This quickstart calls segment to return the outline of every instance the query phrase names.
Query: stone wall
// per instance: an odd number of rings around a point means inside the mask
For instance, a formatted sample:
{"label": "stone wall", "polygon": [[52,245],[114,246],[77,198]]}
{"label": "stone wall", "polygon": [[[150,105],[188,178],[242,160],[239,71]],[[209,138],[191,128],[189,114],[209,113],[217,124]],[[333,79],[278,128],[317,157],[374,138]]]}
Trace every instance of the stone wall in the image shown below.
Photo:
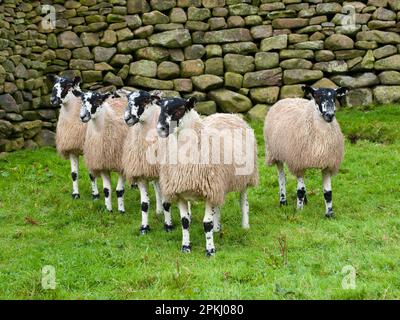
{"label": "stone wall", "polygon": [[[400,24],[400,0],[368,0],[353,2],[322,0],[117,0],[70,0],[38,1],[2,0],[0,4],[0,153],[53,143],[58,110],[49,104],[49,88],[44,76],[48,73],[82,76],[84,89],[110,89],[128,87],[163,90],[169,95],[196,96],[200,102],[197,107],[202,114],[210,114],[217,111],[246,113],[249,117],[262,119],[268,107],[280,98],[302,96],[300,84],[307,83],[317,86],[346,86],[352,89],[345,102],[349,105],[363,105],[388,103],[400,100]],[[47,22],[52,11],[43,10],[45,5],[53,5],[56,19],[55,29],[45,28],[43,21]]]}

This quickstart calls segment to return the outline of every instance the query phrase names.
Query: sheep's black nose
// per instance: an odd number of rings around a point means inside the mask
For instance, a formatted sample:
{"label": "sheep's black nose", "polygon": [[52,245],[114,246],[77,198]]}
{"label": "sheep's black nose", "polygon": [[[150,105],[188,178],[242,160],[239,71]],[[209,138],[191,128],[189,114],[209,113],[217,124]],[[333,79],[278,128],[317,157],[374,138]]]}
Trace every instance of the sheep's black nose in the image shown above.
{"label": "sheep's black nose", "polygon": [[323,116],[325,120],[325,121],[329,123],[333,121],[334,115],[335,114],[324,114],[324,116]]}
{"label": "sheep's black nose", "polygon": [[56,98],[51,98],[50,101],[53,106],[57,106],[61,104],[61,103],[60,99]]}

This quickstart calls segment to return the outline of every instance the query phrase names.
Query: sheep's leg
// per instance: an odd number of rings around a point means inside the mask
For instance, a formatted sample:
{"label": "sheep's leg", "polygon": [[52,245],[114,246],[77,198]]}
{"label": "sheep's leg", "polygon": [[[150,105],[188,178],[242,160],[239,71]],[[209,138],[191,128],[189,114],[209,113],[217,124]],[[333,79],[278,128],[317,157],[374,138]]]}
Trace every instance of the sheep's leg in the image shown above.
{"label": "sheep's leg", "polygon": [[297,208],[299,209],[303,209],[304,204],[307,204],[306,191],[305,183],[304,182],[303,177],[298,177],[297,192]]}
{"label": "sheep's leg", "polygon": [[191,252],[190,235],[189,231],[190,225],[190,221],[188,209],[188,203],[185,201],[181,201],[181,199],[178,203],[178,207],[180,211],[181,220],[182,226],[182,252],[187,253],[187,252]]}
{"label": "sheep's leg", "polygon": [[118,179],[118,181],[116,190],[118,206],[118,211],[121,213],[125,213],[124,202],[124,188],[125,180],[121,174],[119,174]]}
{"label": "sheep's leg", "polygon": [[163,205],[163,201],[161,191],[161,189],[158,181],[152,181],[155,193],[156,201],[156,214],[158,214],[160,215],[164,213]]}
{"label": "sheep's leg", "polygon": [[245,190],[241,192],[240,196],[240,200],[242,215],[242,228],[247,229],[249,229],[250,228],[249,223],[249,204],[248,202],[247,191]]}
{"label": "sheep's leg", "polygon": [[205,215],[203,221],[204,229],[206,240],[206,256],[213,256],[215,253],[215,247],[213,238],[213,234],[214,224],[213,225],[215,209],[208,201],[206,201],[205,208]]}
{"label": "sheep's leg", "polygon": [[214,207],[214,226],[213,231],[216,232],[220,232],[221,230],[221,217],[220,208],[218,207]]}
{"label": "sheep's leg", "polygon": [[142,222],[140,230],[140,232],[142,235],[147,233],[151,230],[150,229],[148,222],[148,221],[149,199],[147,189],[147,182],[142,180],[137,183],[140,192],[141,200],[141,204]]}
{"label": "sheep's leg", "polygon": [[285,175],[284,166],[282,162],[278,162],[277,164],[279,183],[279,187],[280,201],[280,205],[287,205],[286,192],[286,179]]}
{"label": "sheep's leg", "polygon": [[74,199],[78,199],[80,198],[78,182],[78,173],[79,161],[79,157],[73,154],[70,154],[71,172],[72,184],[73,188],[72,197]]}
{"label": "sheep's leg", "polygon": [[97,185],[97,178],[91,173],[89,173],[89,177],[91,182],[92,194],[92,199],[95,200],[99,199],[100,197]]}
{"label": "sheep's leg", "polygon": [[190,200],[189,202],[188,200],[187,205],[189,218],[190,222],[192,221],[192,217],[191,206]]}
{"label": "sheep's leg", "polygon": [[325,202],[326,208],[326,217],[330,218],[334,215],[332,203],[332,194],[331,181],[331,177],[330,173],[326,172],[323,172],[323,189]]}
{"label": "sheep's leg", "polygon": [[110,173],[108,172],[102,172],[101,175],[103,181],[104,195],[105,199],[105,203],[106,209],[110,212],[112,212],[111,190],[111,184]]}

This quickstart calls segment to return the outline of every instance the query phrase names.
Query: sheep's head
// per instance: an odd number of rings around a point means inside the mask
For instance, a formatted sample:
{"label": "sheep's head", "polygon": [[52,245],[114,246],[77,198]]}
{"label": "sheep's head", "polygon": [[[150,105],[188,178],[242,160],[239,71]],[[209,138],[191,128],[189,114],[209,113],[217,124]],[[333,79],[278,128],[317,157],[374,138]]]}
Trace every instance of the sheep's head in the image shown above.
{"label": "sheep's head", "polygon": [[46,77],[53,85],[52,93],[51,96],[50,101],[52,105],[57,107],[66,102],[67,102],[71,95],[78,96],[81,91],[79,85],[81,81],[81,77],[75,77],[71,79],[50,74]]}
{"label": "sheep's head", "polygon": [[152,95],[145,91],[141,90],[139,91],[130,93],[127,97],[128,99],[128,105],[125,111],[124,119],[128,126],[132,126],[142,120],[143,113],[144,113],[147,107],[155,101],[159,101],[160,99],[159,95]]}
{"label": "sheep's head", "polygon": [[335,89],[327,88],[314,88],[306,85],[301,87],[304,92],[306,97],[308,96],[312,98],[318,107],[320,113],[324,120],[329,123],[333,121],[335,114],[336,109],[335,104],[336,98],[344,97],[348,93],[348,89],[343,87]]}
{"label": "sheep's head", "polygon": [[196,100],[194,97],[188,98],[190,99],[175,98],[161,99],[158,104],[161,108],[160,116],[159,117],[157,127],[157,131],[160,137],[166,138],[173,131],[175,127],[179,127],[181,121],[188,112],[195,106]]}
{"label": "sheep's head", "polygon": [[106,100],[111,97],[114,97],[114,94],[110,92],[108,93],[102,93],[90,91],[88,92],[81,92],[80,96],[82,100],[82,104],[80,114],[81,121],[85,123],[89,122],[91,119],[95,119],[99,109],[101,108]]}

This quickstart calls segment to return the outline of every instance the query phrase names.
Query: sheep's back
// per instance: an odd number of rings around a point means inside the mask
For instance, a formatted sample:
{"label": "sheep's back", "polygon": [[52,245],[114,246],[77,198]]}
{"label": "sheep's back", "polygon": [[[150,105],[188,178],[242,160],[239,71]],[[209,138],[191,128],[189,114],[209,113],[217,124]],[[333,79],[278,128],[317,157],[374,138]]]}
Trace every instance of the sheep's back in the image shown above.
{"label": "sheep's back", "polygon": [[[164,195],[171,201],[173,201],[180,197],[207,199],[212,205],[221,205],[224,201],[226,193],[234,191],[242,191],[248,187],[258,184],[257,153],[257,148],[253,132],[246,122],[235,115],[221,114],[215,114],[202,120],[202,127],[198,134],[210,133],[213,129],[217,131],[239,129],[243,130],[241,135],[250,134],[248,143],[253,144],[252,153],[250,157],[252,168],[246,175],[237,175],[237,170],[242,167],[236,163],[226,164],[222,163],[214,164],[188,164],[162,165],[160,173],[160,184]],[[229,139],[230,146],[226,149],[227,153],[235,151],[246,157],[246,149],[243,149],[243,141],[235,141],[230,134],[223,139]],[[223,148],[220,148],[220,160],[223,160]]]}
{"label": "sheep's back", "polygon": [[315,105],[311,101],[304,99],[285,99],[278,102],[270,108],[265,120],[264,130],[264,134],[266,149],[266,163],[270,165],[280,162],[286,163],[290,171],[297,176],[303,175],[305,170],[309,168],[328,169],[333,175],[337,172],[343,158],[344,148],[344,140],[339,125],[335,119],[330,123],[325,122],[315,111]]}

